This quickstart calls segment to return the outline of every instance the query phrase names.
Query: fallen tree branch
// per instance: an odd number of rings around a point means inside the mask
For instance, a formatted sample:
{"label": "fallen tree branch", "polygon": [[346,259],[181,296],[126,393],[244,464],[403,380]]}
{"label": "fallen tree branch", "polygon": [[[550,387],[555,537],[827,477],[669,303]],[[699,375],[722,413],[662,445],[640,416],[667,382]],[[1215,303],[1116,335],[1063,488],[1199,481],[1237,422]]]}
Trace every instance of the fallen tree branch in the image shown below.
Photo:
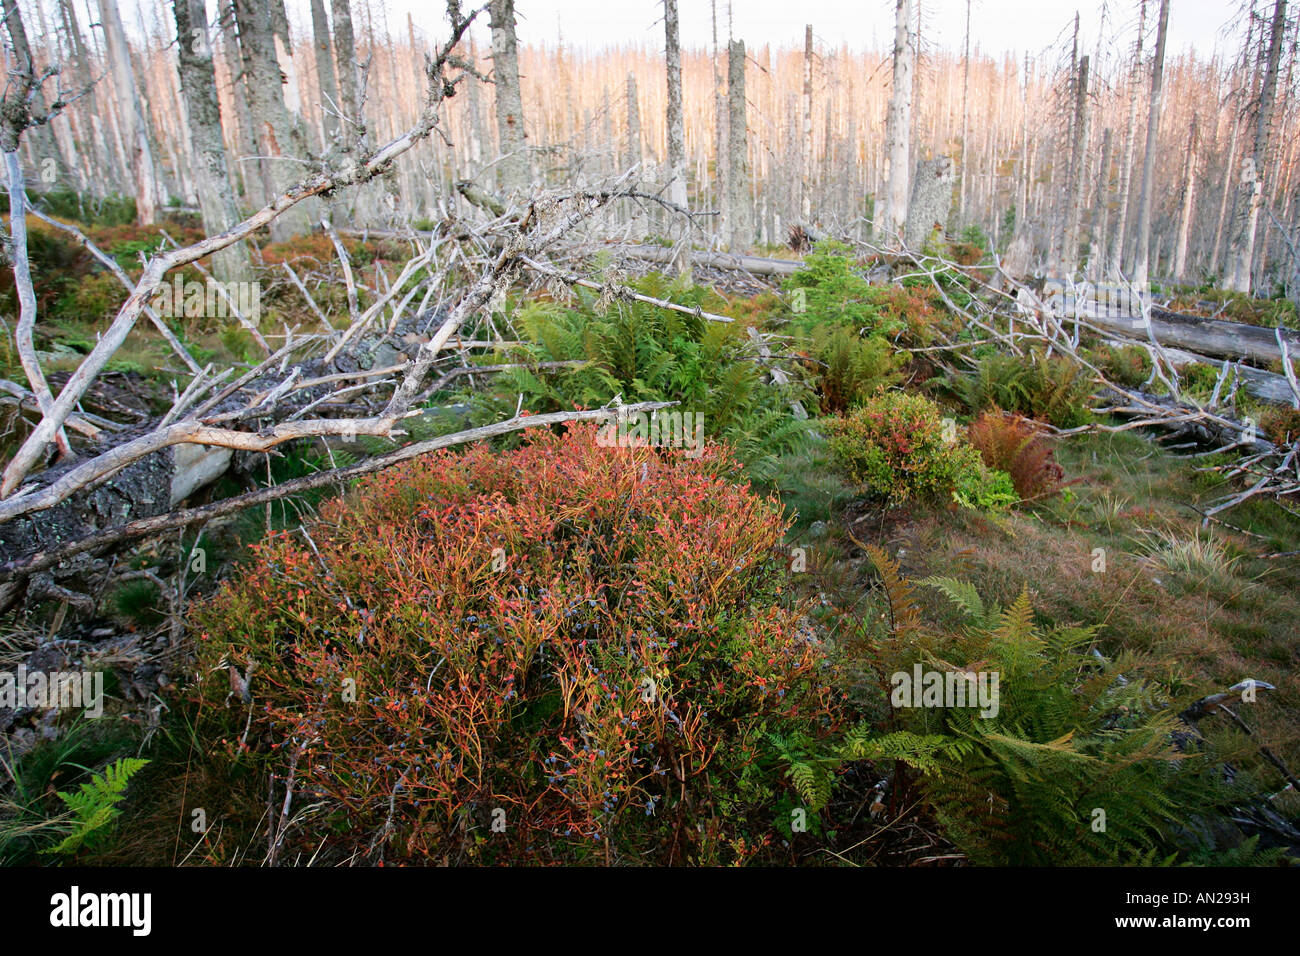
{"label": "fallen tree branch", "polygon": [[[564,423],[608,420],[617,412],[612,408],[523,416],[411,444],[356,464],[317,473],[206,505],[142,519],[84,537],[55,549],[29,554],[0,564],[0,582],[10,582],[20,577],[46,570],[84,552],[210,520],[254,506],[379,471],[439,449],[482,440],[521,430]],[[646,402],[622,406],[624,413],[649,412],[674,406],[676,402]]]}

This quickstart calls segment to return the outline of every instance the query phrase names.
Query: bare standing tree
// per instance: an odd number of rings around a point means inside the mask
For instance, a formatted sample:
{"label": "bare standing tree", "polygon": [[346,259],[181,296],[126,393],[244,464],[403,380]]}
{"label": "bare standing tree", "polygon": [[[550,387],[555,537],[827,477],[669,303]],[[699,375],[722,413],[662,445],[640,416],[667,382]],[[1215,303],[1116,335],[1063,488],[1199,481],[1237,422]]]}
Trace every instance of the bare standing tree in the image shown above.
{"label": "bare standing tree", "polygon": [[886,121],[886,175],[883,210],[878,219],[878,230],[883,230],[887,241],[895,241],[902,233],[906,221],[910,182],[910,145],[912,134],[912,97],[915,48],[911,30],[912,0],[896,0],[896,19],[893,52],[893,88]]}
{"label": "bare standing tree", "polygon": [[1140,289],[1144,289],[1148,281],[1155,160],[1157,152],[1162,102],[1164,58],[1169,16],[1169,0],[1161,0],[1159,9],[1156,44],[1152,70],[1148,123],[1141,189],[1139,197],[1136,250],[1132,281]]}
{"label": "bare standing tree", "polygon": [[141,100],[116,0],[99,0],[99,7],[112,79],[114,84],[120,121],[123,128],[123,142],[128,154],[130,171],[136,185],[137,218],[140,223],[152,223],[156,218],[157,208],[165,201],[144,115],[141,110]]}
{"label": "bare standing tree", "polygon": [[958,210],[958,222],[965,224],[968,183],[970,178],[968,170],[968,141],[970,120],[969,99],[971,4],[971,0],[966,0],[965,32],[963,50],[961,146],[959,165],[960,187]]}
{"label": "bare standing tree", "polygon": [[1133,57],[1126,83],[1128,100],[1128,107],[1118,189],[1119,207],[1108,256],[1110,268],[1118,269],[1122,268],[1129,217],[1131,183],[1136,137],[1139,79],[1146,19],[1147,0],[1140,0],[1138,28]]}
{"label": "bare standing tree", "polygon": [[1236,291],[1250,292],[1252,283],[1252,265],[1255,257],[1256,235],[1266,169],[1281,55],[1286,26],[1287,0],[1276,0],[1273,16],[1264,74],[1255,116],[1255,131],[1252,151],[1243,161],[1241,183],[1229,250],[1226,286]]}
{"label": "bare standing tree", "polygon": [[726,142],[728,121],[718,37],[717,20],[717,0],[711,0],[712,46],[714,121],[714,180],[716,184],[716,204],[720,209],[724,234],[728,231],[726,221],[729,194],[727,186],[728,166]]}
{"label": "bare standing tree", "polygon": [[[271,12],[267,5],[253,0],[233,0],[233,4],[251,114],[256,118],[258,157],[266,196],[281,194],[304,174],[309,156],[301,126],[294,123],[285,102],[281,70],[276,51]],[[310,231],[312,218],[309,206],[298,203],[270,222],[272,241],[281,241]]]}
{"label": "bare standing tree", "polygon": [[323,151],[328,152],[337,147],[341,129],[339,122],[339,91],[335,76],[335,66],[331,41],[329,23],[327,19],[323,0],[311,0],[310,4],[316,77],[320,92],[322,109]]}
{"label": "bare standing tree", "polygon": [[664,0],[665,12],[665,42],[667,77],[667,104],[666,111],[668,163],[671,177],[669,192],[671,203],[684,209],[687,204],[687,188],[682,90],[681,59],[677,0]]}
{"label": "bare standing tree", "polygon": [[642,134],[636,77],[634,73],[628,73],[626,84],[627,136],[627,158],[626,163],[628,167],[636,166],[640,164],[643,158],[642,147]]}
{"label": "bare standing tree", "polygon": [[1194,114],[1192,121],[1183,172],[1182,192],[1174,261],[1174,279],[1181,279],[1185,276],[1192,210],[1194,201],[1197,158],[1199,115]]}
{"label": "bare standing tree", "polygon": [[748,251],[751,235],[751,202],[748,171],[746,166],[748,145],[745,82],[746,55],[744,42],[740,39],[729,42],[728,55],[728,188],[727,240],[729,252],[742,254]]}
{"label": "bare standing tree", "polygon": [[800,185],[801,205],[801,214],[805,227],[811,225],[812,214],[813,136],[812,103],[813,85],[813,30],[810,23],[805,28],[803,99],[802,172]]}
{"label": "bare standing tree", "polygon": [[501,189],[508,195],[521,194],[529,187],[529,160],[523,114],[518,61],[514,0],[491,0],[489,5],[496,112],[501,155],[499,164]]}
{"label": "bare standing tree", "polygon": [[355,43],[349,0],[331,0],[331,16],[340,100],[344,123],[343,138],[345,150],[355,141],[365,141],[365,125],[359,100]]}
{"label": "bare standing tree", "polygon": [[[177,29],[179,78],[188,116],[189,132],[196,162],[193,170],[204,229],[209,234],[218,234],[236,224],[240,217],[234,200],[222,131],[212,47],[202,0],[173,0],[174,17]],[[219,251],[213,255],[213,272],[223,282],[239,281],[248,277],[249,257],[246,243],[240,242]]]}
{"label": "bare standing tree", "polygon": [[[666,124],[667,154],[670,178],[669,187],[669,200],[680,209],[686,209],[688,202],[682,88],[682,77],[678,9],[677,0],[664,0],[665,20],[665,48],[667,89],[666,108]],[[690,257],[687,243],[684,239],[677,244],[677,256],[672,268],[679,275],[690,275]]]}
{"label": "bare standing tree", "polygon": [[1071,154],[1071,165],[1072,173],[1067,190],[1068,207],[1062,264],[1066,272],[1072,272],[1077,268],[1084,195],[1087,189],[1084,179],[1085,160],[1090,133],[1089,88],[1090,57],[1084,54],[1080,59],[1076,76],[1075,102]]}

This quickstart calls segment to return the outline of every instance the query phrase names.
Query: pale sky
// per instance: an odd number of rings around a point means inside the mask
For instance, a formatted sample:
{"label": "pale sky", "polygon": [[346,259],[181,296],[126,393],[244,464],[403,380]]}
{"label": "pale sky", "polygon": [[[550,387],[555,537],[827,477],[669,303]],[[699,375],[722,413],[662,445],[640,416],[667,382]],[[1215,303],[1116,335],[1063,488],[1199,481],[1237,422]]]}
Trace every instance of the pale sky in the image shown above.
{"label": "pale sky", "polygon": [[[716,0],[719,36],[725,40],[730,6],[733,34],[751,44],[802,44],[804,23],[812,23],[817,45],[883,49],[892,42],[894,2],[880,0]],[[1137,0],[972,0],[972,46],[992,55],[1006,50],[1037,53],[1053,44],[1069,27],[1077,9],[1080,14],[1085,49],[1091,49],[1104,9],[1112,30],[1121,25],[1124,42],[1130,42],[1136,22]],[[562,33],[567,44],[597,47],[625,42],[659,47],[663,42],[662,5],[658,0],[517,0],[518,33],[521,43],[554,43]],[[1222,41],[1221,28],[1238,20],[1239,0],[1171,0],[1168,50],[1174,55],[1190,45],[1207,58]],[[920,0],[926,43],[959,51],[964,37],[966,0]],[[678,0],[684,47],[704,47],[712,43],[711,0]],[[392,21],[404,24],[408,10],[414,15],[417,27],[429,31],[431,14],[443,7],[439,0],[383,0]],[[1159,0],[1149,0],[1148,25],[1153,43],[1154,12]],[[472,0],[462,0],[466,10],[473,6]]]}
{"label": "pale sky", "polygon": [[[733,35],[751,45],[802,45],[804,25],[811,22],[818,47],[885,50],[892,44],[894,0],[716,0],[719,38],[726,41],[729,8]],[[1126,46],[1132,42],[1139,0],[972,0],[972,48],[993,56],[1005,51],[1038,55],[1067,34],[1077,9],[1081,17],[1082,50],[1093,50],[1104,11],[1112,42]],[[625,43],[660,48],[663,42],[662,0],[516,0],[520,43],[555,44],[562,35],[566,44],[594,48]],[[1240,26],[1242,0],[1170,0],[1169,54],[1173,56],[1191,47],[1207,59],[1217,49],[1233,50],[1237,36],[1225,40],[1224,30]],[[424,37],[440,37],[445,29],[445,0],[356,0],[353,14],[359,28],[368,5],[377,33],[386,22],[404,37],[408,12]],[[920,0],[924,40],[928,48],[962,49],[967,0]],[[684,48],[707,48],[712,44],[711,0],[679,0],[682,42]],[[305,36],[310,29],[309,0],[285,0],[296,31]],[[129,30],[136,26],[135,9],[143,4],[146,17],[161,17],[155,0],[120,0]],[[1160,0],[1149,0],[1147,51],[1154,43],[1154,17]],[[487,15],[476,28],[486,43]],[[476,0],[462,0],[463,9],[473,9]],[[217,0],[208,0],[209,14],[215,14]]]}

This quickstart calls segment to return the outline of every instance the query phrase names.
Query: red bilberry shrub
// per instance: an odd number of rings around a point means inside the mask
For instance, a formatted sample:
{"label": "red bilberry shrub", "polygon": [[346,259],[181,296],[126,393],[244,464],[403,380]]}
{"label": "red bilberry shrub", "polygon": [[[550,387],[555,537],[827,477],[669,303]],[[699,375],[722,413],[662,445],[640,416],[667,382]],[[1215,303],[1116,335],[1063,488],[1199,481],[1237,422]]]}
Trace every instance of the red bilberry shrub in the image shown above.
{"label": "red bilberry shrub", "polygon": [[[321,808],[290,827],[285,849],[362,862],[718,862],[744,858],[771,837],[777,807],[790,793],[765,741],[774,733],[831,734],[842,722],[830,658],[784,595],[788,557],[780,548],[786,525],[777,507],[738,482],[738,467],[725,451],[712,446],[698,459],[652,449],[601,447],[594,427],[574,427],[562,436],[538,431],[520,449],[497,453],[485,446],[427,456],[365,480],[301,530],[273,534],[256,549],[256,558],[198,610],[202,705],[230,728],[225,744],[230,760],[254,762],[283,784],[293,766],[298,805],[318,801]],[[247,694],[231,694],[228,673],[248,678]]]}

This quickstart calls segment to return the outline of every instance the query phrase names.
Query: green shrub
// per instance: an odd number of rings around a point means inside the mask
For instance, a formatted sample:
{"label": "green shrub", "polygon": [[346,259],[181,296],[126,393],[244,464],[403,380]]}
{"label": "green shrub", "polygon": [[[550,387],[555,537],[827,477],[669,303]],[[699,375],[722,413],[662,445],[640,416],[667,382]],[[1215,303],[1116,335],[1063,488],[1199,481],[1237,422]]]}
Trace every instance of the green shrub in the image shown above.
{"label": "green shrub", "polygon": [[[35,204],[51,216],[95,226],[116,226],[134,223],[137,217],[135,198],[116,195],[101,198],[79,193],[69,189],[59,189],[45,192],[34,198]],[[8,214],[8,198],[6,194],[0,200],[0,210]]]}
{"label": "green shrub", "polygon": [[828,419],[829,445],[838,467],[852,480],[894,504],[915,500],[930,503],[955,500],[967,507],[1002,507],[1017,500],[1008,475],[988,472],[976,450],[956,436],[955,422],[945,425],[939,406],[923,396],[886,390],[840,419]]}
{"label": "green shrub", "polygon": [[1212,396],[1221,371],[1219,366],[1201,362],[1191,362],[1182,368],[1179,375],[1179,389],[1184,397],[1200,402],[1207,402]]}
{"label": "green shrub", "polygon": [[1001,511],[1020,501],[1011,475],[1004,471],[986,467],[965,467],[958,474],[953,493],[954,499],[964,507],[978,510]]}
{"label": "green shrub", "polygon": [[88,323],[97,323],[110,314],[115,314],[126,300],[128,292],[115,277],[103,271],[85,277],[69,287],[60,297],[52,310],[61,317]]}
{"label": "green shrub", "polygon": [[294,760],[299,790],[319,807],[289,830],[283,856],[301,852],[323,861],[685,863],[738,861],[771,835],[776,808],[794,792],[779,774],[768,733],[825,738],[839,725],[832,662],[821,645],[802,636],[799,610],[783,607],[785,523],[774,505],[732,481],[738,467],[714,445],[697,461],[644,448],[601,447],[594,426],[559,435],[537,430],[524,447],[501,454],[480,444],[461,455],[440,452],[363,480],[350,498],[326,504],[304,534],[273,534],[257,550],[257,559],[195,613],[203,705],[226,729],[217,750],[283,780]]}
{"label": "green shrub", "polygon": [[802,267],[783,283],[784,290],[795,301],[793,327],[806,333],[823,326],[840,326],[864,335],[877,331],[889,335],[902,331],[906,325],[898,316],[888,314],[882,306],[887,293],[883,286],[874,286],[859,272],[847,246],[829,239],[816,244],[814,251],[805,256]]}

